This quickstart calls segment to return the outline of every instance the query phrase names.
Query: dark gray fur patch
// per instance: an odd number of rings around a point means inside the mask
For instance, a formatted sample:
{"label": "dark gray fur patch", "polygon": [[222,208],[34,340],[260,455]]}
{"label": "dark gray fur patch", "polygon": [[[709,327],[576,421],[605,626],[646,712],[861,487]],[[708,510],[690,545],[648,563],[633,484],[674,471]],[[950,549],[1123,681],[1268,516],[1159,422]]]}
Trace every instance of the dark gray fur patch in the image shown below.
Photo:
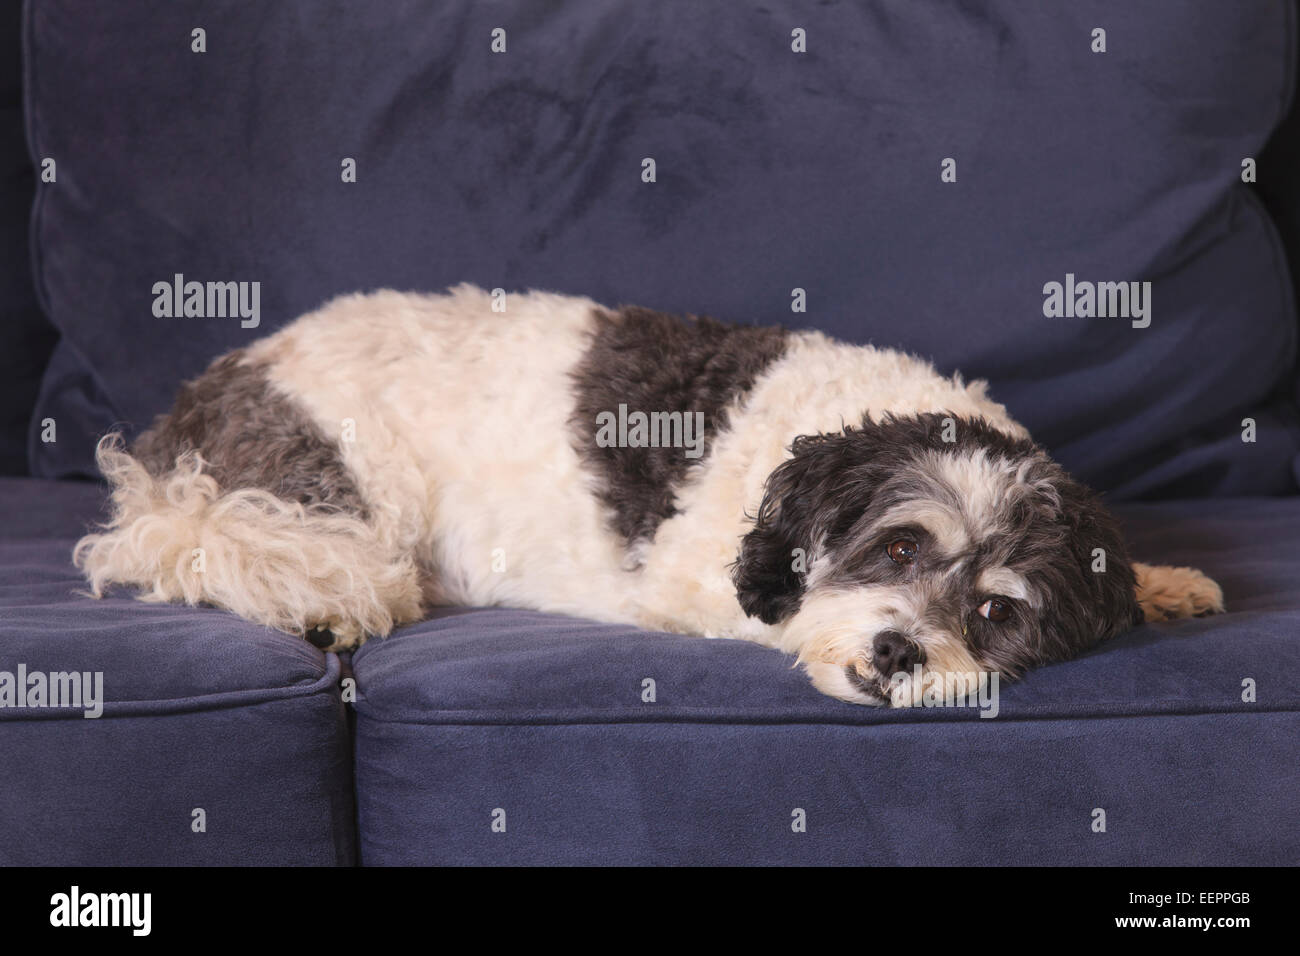
{"label": "dark gray fur patch", "polygon": [[182,386],[171,411],[161,416],[133,444],[130,451],[155,477],[171,471],[178,456],[196,450],[207,464],[206,470],[224,491],[251,488],[264,489],[285,500],[320,509],[366,515],[366,505],[336,447],[293,402],[273,389],[261,364],[241,364],[243,349],[219,357],[202,375]]}
{"label": "dark gray fur patch", "polygon": [[[703,317],[679,317],[638,307],[623,307],[616,313],[596,310],[591,345],[573,375],[577,400],[571,422],[576,450],[600,479],[599,496],[612,512],[612,527],[630,542],[652,536],[661,522],[676,513],[675,493],[691,467],[706,459],[715,435],[727,425],[727,406],[750,389],[758,376],[786,351],[785,329],[738,326]],[[704,444],[700,458],[687,458],[682,448],[599,447],[597,417],[602,411],[616,413],[621,403],[630,411],[704,413]]]}

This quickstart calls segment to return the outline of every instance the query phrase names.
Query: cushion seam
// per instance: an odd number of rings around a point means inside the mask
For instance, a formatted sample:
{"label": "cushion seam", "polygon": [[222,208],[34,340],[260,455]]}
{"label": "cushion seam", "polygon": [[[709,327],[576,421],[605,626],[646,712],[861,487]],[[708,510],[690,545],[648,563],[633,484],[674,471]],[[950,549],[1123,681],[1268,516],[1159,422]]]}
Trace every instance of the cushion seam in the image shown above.
{"label": "cushion seam", "polygon": [[386,717],[356,709],[359,724],[365,721],[388,725],[466,727],[477,726],[522,727],[590,726],[678,724],[699,724],[777,726],[825,725],[868,728],[881,727],[910,727],[932,725],[1016,723],[1062,720],[1137,719],[1157,717],[1190,717],[1229,714],[1257,716],[1300,712],[1300,703],[1289,706],[1270,707],[1266,709],[1226,708],[1175,708],[1142,712],[1101,712],[1097,711],[1028,713],[990,719],[946,717],[917,720],[885,721],[858,721],[833,717],[815,717],[760,718],[737,714],[712,717],[700,715],[667,715],[658,718],[594,716],[587,720],[575,716],[519,720],[491,717],[476,719],[462,715],[456,717],[419,719]]}
{"label": "cushion seam", "polygon": [[236,708],[311,696],[331,692],[338,681],[341,669],[337,654],[326,654],[326,667],[323,675],[310,683],[266,688],[252,688],[186,697],[104,702],[102,715],[97,718],[84,718],[84,708],[0,708],[0,726],[9,721],[81,720],[178,714]]}

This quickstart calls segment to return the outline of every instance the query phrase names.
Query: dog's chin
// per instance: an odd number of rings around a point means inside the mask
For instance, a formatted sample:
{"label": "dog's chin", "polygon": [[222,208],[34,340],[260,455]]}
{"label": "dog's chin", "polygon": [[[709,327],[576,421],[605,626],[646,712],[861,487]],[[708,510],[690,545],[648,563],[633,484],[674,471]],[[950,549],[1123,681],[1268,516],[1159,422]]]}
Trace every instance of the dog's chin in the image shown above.
{"label": "dog's chin", "polygon": [[858,667],[824,661],[811,661],[804,665],[814,687],[822,693],[850,703],[874,706],[889,706],[891,701],[888,687],[872,671],[864,675]]}

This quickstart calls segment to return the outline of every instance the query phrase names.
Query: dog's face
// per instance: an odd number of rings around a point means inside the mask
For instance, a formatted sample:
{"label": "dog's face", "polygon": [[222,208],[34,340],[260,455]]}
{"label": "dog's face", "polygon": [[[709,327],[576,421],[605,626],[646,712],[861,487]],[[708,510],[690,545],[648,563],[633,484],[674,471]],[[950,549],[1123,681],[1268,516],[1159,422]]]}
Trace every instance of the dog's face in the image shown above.
{"label": "dog's face", "polygon": [[732,576],[745,612],[780,628],[780,647],[797,654],[820,691],[859,703],[904,703],[913,700],[912,677],[918,664],[924,678],[996,672],[1011,679],[1033,665],[1067,659],[1141,621],[1135,594],[1135,579],[1117,525],[1095,497],[1029,441],[1008,436],[981,421],[931,414],[866,423],[859,429],[797,439],[791,458],[770,475],[754,529],[745,536]]}

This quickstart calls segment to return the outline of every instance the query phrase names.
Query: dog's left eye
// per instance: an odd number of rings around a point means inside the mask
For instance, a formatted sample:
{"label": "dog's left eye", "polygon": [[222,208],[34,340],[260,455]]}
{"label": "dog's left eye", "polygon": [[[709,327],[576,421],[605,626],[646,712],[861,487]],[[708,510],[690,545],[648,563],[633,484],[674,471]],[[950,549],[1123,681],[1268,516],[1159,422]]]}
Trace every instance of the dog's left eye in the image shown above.
{"label": "dog's left eye", "polygon": [[908,539],[900,539],[891,543],[886,550],[889,556],[897,565],[909,565],[915,560],[918,550],[916,543]]}
{"label": "dog's left eye", "polygon": [[989,598],[976,610],[979,615],[995,623],[999,623],[1008,619],[1011,613],[1011,603],[1001,598]]}

